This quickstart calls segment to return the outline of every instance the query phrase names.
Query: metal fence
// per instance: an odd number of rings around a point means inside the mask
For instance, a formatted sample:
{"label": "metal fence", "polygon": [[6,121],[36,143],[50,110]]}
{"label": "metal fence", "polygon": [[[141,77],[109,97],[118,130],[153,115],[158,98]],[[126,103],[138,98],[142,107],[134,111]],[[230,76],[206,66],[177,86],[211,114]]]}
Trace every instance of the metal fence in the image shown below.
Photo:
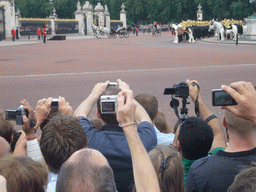
{"label": "metal fence", "polygon": [[32,19],[23,18],[19,20],[20,24],[20,35],[22,36],[33,35],[37,35],[37,30],[38,28],[42,29],[46,26],[47,29],[47,33],[51,33],[49,32],[51,31],[49,26],[51,25],[50,19],[36,19],[30,18]]}
{"label": "metal fence", "polygon": [[77,20],[69,19],[56,19],[55,22],[55,30],[56,34],[66,34],[77,33],[79,32],[78,27],[79,29],[78,25],[78,21]]}

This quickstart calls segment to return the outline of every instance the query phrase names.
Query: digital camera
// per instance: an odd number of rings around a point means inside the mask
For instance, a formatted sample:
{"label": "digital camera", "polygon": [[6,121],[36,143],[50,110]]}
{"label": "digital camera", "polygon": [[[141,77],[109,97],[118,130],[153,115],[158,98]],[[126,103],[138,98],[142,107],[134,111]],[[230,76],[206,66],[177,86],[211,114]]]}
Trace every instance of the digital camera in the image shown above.
{"label": "digital camera", "polygon": [[57,108],[58,110],[58,98],[54,98],[52,101],[51,106],[51,108]]}
{"label": "digital camera", "polygon": [[225,91],[224,91],[221,89],[213,89],[212,92],[212,105],[215,106],[222,106],[233,105],[237,105],[237,102],[232,98],[230,94]]}
{"label": "digital camera", "polygon": [[104,95],[100,97],[100,106],[101,114],[116,114],[118,106],[117,101],[117,95]]}
{"label": "digital camera", "polygon": [[6,120],[9,120],[16,121],[16,124],[19,125],[23,125],[23,121],[22,116],[25,115],[28,117],[28,112],[25,108],[24,110],[24,106],[22,105],[20,106],[19,106],[17,110],[6,110],[5,113]]}
{"label": "digital camera", "polygon": [[166,88],[164,92],[164,95],[175,95],[177,97],[183,98],[187,98],[189,95],[189,88],[187,84],[188,83],[183,82],[179,82],[179,83],[174,84],[173,88]]}

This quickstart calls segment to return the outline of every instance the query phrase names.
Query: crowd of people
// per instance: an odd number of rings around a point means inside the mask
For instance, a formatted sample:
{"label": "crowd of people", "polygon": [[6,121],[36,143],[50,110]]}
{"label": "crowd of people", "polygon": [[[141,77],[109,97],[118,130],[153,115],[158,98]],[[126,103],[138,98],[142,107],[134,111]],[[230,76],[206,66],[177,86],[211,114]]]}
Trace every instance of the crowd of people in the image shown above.
{"label": "crowd of people", "polygon": [[[200,93],[198,82],[194,80],[187,80],[189,95],[198,108],[198,113],[196,117],[189,117],[185,120],[170,123],[166,123],[165,114],[158,109],[158,102],[156,97],[149,93],[141,93],[135,96],[127,83],[118,78],[116,87],[108,81],[96,84],[88,97],[74,111],[65,98],[60,96],[57,101],[58,105],[53,105],[53,98],[44,98],[39,100],[34,111],[26,99],[20,101],[28,115],[22,115],[23,126],[17,134],[11,122],[5,119],[4,112],[0,116],[0,192],[55,192],[86,192],[125,192],[138,191],[159,192],[212,191],[255,191],[256,131],[256,91],[251,82],[235,82],[228,86],[224,85],[221,88],[230,94],[238,105],[222,106],[225,111],[221,124],[217,117],[205,104]],[[87,119],[95,103],[97,107],[96,112],[97,119]],[[35,132],[41,128],[42,134],[37,138]],[[170,127],[175,124],[175,133],[170,133]]]}

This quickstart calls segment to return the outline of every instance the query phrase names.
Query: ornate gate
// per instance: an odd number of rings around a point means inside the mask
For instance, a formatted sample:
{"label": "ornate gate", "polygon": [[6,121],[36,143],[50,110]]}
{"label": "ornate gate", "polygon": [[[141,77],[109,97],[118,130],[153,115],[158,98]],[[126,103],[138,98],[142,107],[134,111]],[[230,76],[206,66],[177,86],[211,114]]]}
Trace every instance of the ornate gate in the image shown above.
{"label": "ornate gate", "polygon": [[0,7],[0,40],[3,39],[5,39],[5,22],[4,11],[4,7],[2,7],[4,6]]}

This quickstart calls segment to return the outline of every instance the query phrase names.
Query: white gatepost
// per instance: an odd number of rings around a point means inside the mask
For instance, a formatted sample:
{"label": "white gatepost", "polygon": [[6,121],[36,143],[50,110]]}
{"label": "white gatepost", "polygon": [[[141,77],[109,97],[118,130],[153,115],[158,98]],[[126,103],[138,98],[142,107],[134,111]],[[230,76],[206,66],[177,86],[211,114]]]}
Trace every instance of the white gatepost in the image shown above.
{"label": "white gatepost", "polygon": [[[20,38],[20,26],[21,28],[19,21],[20,16],[21,17],[19,9],[18,8],[16,14],[15,12],[15,17],[16,29],[18,26],[19,30],[18,29],[19,33],[18,35]],[[17,35],[17,34],[16,33],[16,35]]]}
{"label": "white gatepost", "polygon": [[83,7],[83,11],[85,15],[87,23],[87,35],[91,35],[93,34],[92,30],[93,18],[93,8],[91,4],[90,5],[89,1],[86,1]]}
{"label": "white gatepost", "polygon": [[104,14],[106,18],[106,28],[109,29],[110,29],[111,25],[110,27],[110,13],[108,12],[108,8],[106,4],[105,6],[105,10]]}
{"label": "white gatepost", "polygon": [[3,0],[5,1],[0,1],[1,5],[3,5],[5,10],[4,12],[5,20],[5,36],[6,38],[10,38],[12,37],[11,33],[11,29],[13,28],[16,29],[15,16],[15,5],[14,0]]}
{"label": "white gatepost", "polygon": [[124,11],[125,6],[123,2],[121,7],[122,9],[120,12],[120,19],[123,23],[123,27],[125,27],[126,29],[127,26],[126,13],[125,9]]}
{"label": "white gatepost", "polygon": [[81,9],[81,5],[79,0],[77,4],[77,9],[75,13],[75,19],[78,21],[78,25],[79,35],[84,35],[84,20],[83,18],[84,14],[82,10]]}
{"label": "white gatepost", "polygon": [[202,6],[201,7],[200,2],[198,8],[199,10],[197,12],[197,19],[198,21],[202,21],[203,19],[203,11],[201,10]]}
{"label": "white gatepost", "polygon": [[56,10],[54,7],[52,11],[53,13],[53,14],[49,16],[49,17],[51,21],[51,36],[54,37],[56,35],[55,30],[55,21],[57,17]]}
{"label": "white gatepost", "polygon": [[104,9],[100,2],[99,1],[95,7],[95,12],[98,16],[99,18],[98,19],[98,23],[99,23],[103,24],[101,25],[104,26]]}

